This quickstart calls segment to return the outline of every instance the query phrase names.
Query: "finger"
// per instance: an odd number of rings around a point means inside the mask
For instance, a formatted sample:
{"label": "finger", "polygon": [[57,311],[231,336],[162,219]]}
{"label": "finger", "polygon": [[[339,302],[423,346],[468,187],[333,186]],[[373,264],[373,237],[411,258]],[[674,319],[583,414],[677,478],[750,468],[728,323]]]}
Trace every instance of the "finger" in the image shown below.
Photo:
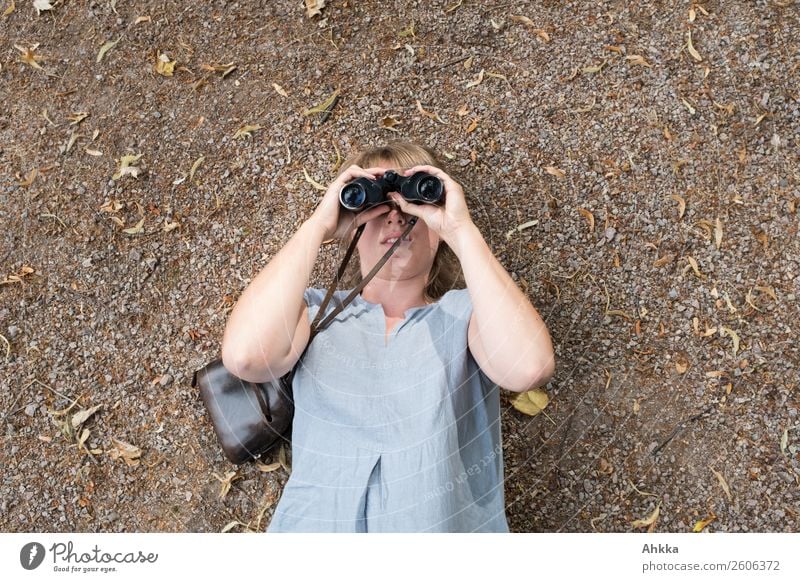
{"label": "finger", "polygon": [[355,228],[383,214],[388,213],[390,209],[387,205],[381,205],[369,209],[362,212],[357,215],[355,221]]}
{"label": "finger", "polygon": [[420,211],[418,206],[411,204],[404,199],[400,194],[395,192],[388,194],[391,198],[398,206],[403,213],[408,214],[414,216],[421,217]]}

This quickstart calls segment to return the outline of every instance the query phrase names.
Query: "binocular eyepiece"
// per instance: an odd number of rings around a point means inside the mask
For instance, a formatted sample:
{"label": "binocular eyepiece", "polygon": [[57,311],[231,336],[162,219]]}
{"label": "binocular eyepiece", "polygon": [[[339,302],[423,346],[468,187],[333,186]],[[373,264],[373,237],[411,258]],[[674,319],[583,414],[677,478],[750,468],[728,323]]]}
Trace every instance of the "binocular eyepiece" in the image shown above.
{"label": "binocular eyepiece", "polygon": [[362,177],[350,182],[343,187],[340,193],[340,204],[346,209],[357,212],[369,207],[385,202],[389,192],[399,192],[405,200],[414,203],[436,203],[441,200],[444,192],[443,184],[440,179],[426,172],[421,171],[407,177],[399,175],[391,170],[387,170],[381,178],[374,180]]}

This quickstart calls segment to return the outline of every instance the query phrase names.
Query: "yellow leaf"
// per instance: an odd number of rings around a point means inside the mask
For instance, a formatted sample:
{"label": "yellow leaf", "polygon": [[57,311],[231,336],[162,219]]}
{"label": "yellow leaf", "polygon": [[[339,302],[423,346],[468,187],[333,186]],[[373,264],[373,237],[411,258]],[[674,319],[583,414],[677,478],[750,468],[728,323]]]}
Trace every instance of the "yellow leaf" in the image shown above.
{"label": "yellow leaf", "polygon": [[701,56],[694,47],[692,42],[691,29],[688,33],[688,42],[687,44],[688,50],[693,59],[699,62],[703,61]]}
{"label": "yellow leaf", "polygon": [[17,183],[20,186],[25,187],[29,187],[33,182],[39,171],[34,167],[28,174],[25,180]]}
{"label": "yellow leaf", "polygon": [[692,257],[687,255],[687,259],[696,276],[699,278],[703,278],[705,276],[700,272],[699,267],[697,261]]}
{"label": "yellow leaf", "polygon": [[9,5],[5,10],[1,16],[5,17],[11,14],[15,9],[16,8],[14,0],[11,0],[10,4]]}
{"label": "yellow leaf", "polygon": [[110,50],[122,39],[121,38],[114,41],[109,41],[102,45],[100,49],[96,58],[96,62],[99,63],[104,57],[106,53]]}
{"label": "yellow leaf", "polygon": [[203,162],[205,158],[203,157],[205,156],[200,156],[193,164],[190,170],[189,178],[191,182],[194,178],[194,176],[196,171]]}
{"label": "yellow leaf", "polygon": [[682,196],[676,194],[672,194],[667,197],[678,202],[679,208],[679,215],[678,219],[682,218],[684,214],[686,206],[686,202]]}
{"label": "yellow leaf", "polygon": [[177,61],[171,61],[167,55],[162,53],[158,57],[156,62],[155,69],[157,73],[163,76],[173,76],[174,68]]}
{"label": "yellow leaf", "polygon": [[466,130],[466,133],[470,133],[476,129],[479,121],[478,118],[474,118]]}
{"label": "yellow leaf", "polygon": [[124,176],[129,175],[135,178],[137,178],[140,171],[140,168],[131,165],[139,160],[142,156],[142,154],[136,155],[128,155],[122,156],[119,161],[120,165],[116,173],[112,177],[113,180],[117,180]]}
{"label": "yellow leaf", "polygon": [[276,83],[272,83],[272,86],[277,93],[283,97],[288,97],[287,93],[280,85]]}
{"label": "yellow leaf", "polygon": [[305,111],[303,115],[308,115],[314,113],[322,113],[327,111],[332,108],[336,101],[338,97],[339,91],[337,89],[322,103]]}
{"label": "yellow leaf", "polygon": [[323,191],[327,190],[327,188],[321,184],[317,182],[312,178],[310,176],[304,166],[303,171],[306,181],[312,185],[315,189]]}
{"label": "yellow leaf", "polygon": [[640,65],[648,67],[652,66],[640,55],[629,55],[625,57],[630,63],[636,65]]}
{"label": "yellow leaf", "polygon": [[700,532],[712,522],[716,519],[716,516],[712,514],[712,515],[702,520],[697,521],[694,526],[692,532]]}
{"label": "yellow leaf", "polygon": [[724,326],[720,326],[719,331],[721,337],[725,335],[729,335],[732,339],[733,343],[733,353],[735,356],[738,351],[739,347],[740,339],[737,333],[733,330],[729,328]]}
{"label": "yellow leaf", "polygon": [[729,501],[732,501],[732,498],[729,486],[721,473],[715,470],[711,466],[709,468],[718,480]]}
{"label": "yellow leaf", "polygon": [[145,220],[143,217],[134,227],[123,229],[123,232],[133,235],[143,232],[143,224]]}
{"label": "yellow leaf", "polygon": [[71,121],[70,125],[76,125],[89,116],[89,112],[76,112],[67,117]]}
{"label": "yellow leaf", "polygon": [[587,220],[589,224],[589,233],[594,232],[595,220],[592,212],[584,208],[577,208],[578,212],[584,216]]}
{"label": "yellow leaf", "polygon": [[633,521],[631,525],[638,528],[643,527],[654,526],[659,516],[660,510],[660,502],[651,514],[647,518]]}
{"label": "yellow leaf", "polygon": [[255,125],[247,125],[243,126],[236,131],[233,137],[234,139],[244,137],[248,138],[252,137],[252,133],[261,129],[263,127],[257,124]]}
{"label": "yellow leaf", "polygon": [[475,80],[471,81],[466,84],[465,88],[470,88],[479,85],[483,80],[484,75],[485,71],[486,70],[482,69],[478,75]]}
{"label": "yellow leaf", "polygon": [[557,167],[551,166],[545,166],[544,168],[547,173],[556,177],[560,179],[565,177],[565,172]]}
{"label": "yellow leaf", "polygon": [[416,101],[418,111],[425,116],[431,119],[439,122],[446,125],[446,122],[442,120],[438,113],[432,113],[425,110],[419,100]]}
{"label": "yellow leaf", "polygon": [[540,388],[516,394],[511,400],[511,403],[514,408],[527,415],[531,416],[535,416],[542,412],[549,402],[549,398],[546,392]]}
{"label": "yellow leaf", "polygon": [[396,132],[400,130],[395,129],[395,126],[403,123],[393,115],[382,118],[381,127],[385,129]]}
{"label": "yellow leaf", "polygon": [[42,56],[35,54],[35,50],[38,46],[37,42],[33,47],[23,47],[19,45],[14,45],[16,49],[23,53],[19,60],[39,70],[44,70],[38,63],[39,60],[45,60]]}

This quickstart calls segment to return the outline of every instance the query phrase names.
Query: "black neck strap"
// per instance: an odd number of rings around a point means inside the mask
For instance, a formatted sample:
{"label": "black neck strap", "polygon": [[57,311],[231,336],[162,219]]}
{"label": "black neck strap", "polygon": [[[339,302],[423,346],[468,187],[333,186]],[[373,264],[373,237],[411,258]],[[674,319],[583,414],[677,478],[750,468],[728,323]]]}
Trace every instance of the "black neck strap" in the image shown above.
{"label": "black neck strap", "polygon": [[385,264],[402,241],[406,238],[417,221],[417,217],[411,217],[403,234],[397,239],[373,268],[332,312],[320,322],[323,315],[337,287],[365,226],[364,224],[358,227],[339,268],[335,277],[330,284],[325,297],[314,320],[311,325],[311,331],[308,344],[319,331],[328,325],[360,292]]}

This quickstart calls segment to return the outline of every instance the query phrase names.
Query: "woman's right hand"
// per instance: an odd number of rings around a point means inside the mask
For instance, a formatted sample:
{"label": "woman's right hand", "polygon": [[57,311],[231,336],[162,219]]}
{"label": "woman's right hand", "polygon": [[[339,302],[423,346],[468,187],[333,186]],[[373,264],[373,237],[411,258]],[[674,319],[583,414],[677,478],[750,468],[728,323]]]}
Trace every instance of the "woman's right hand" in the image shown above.
{"label": "woman's right hand", "polygon": [[380,215],[389,211],[389,205],[381,204],[361,212],[357,214],[342,207],[339,200],[339,196],[342,189],[346,184],[358,178],[363,177],[374,180],[382,176],[386,170],[382,168],[375,168],[363,169],[356,165],[352,165],[340,174],[329,186],[322,199],[309,220],[313,220],[322,225],[325,230],[324,240],[343,240],[348,238],[350,233],[359,226]]}

